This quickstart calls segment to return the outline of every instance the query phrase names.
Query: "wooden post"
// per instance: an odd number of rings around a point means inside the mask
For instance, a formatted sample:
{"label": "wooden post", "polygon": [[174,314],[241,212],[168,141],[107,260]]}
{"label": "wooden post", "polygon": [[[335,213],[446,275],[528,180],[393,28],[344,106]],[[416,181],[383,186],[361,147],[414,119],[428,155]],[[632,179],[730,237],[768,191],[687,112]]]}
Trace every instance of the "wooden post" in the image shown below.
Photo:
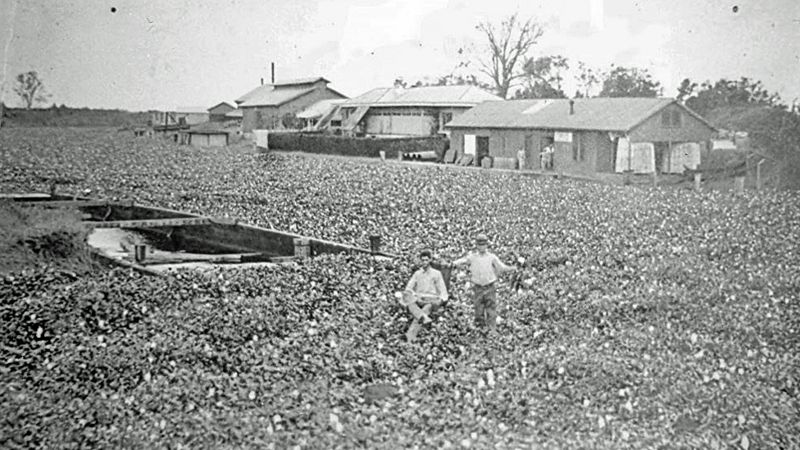
{"label": "wooden post", "polygon": [[744,187],[745,177],[741,176],[737,176],[735,179],[735,184],[736,192],[739,196],[744,194]]}
{"label": "wooden post", "polygon": [[370,236],[369,237],[370,247],[371,253],[375,254],[380,252],[381,242],[381,236],[377,235],[372,235]]}
{"label": "wooden post", "polygon": [[654,170],[652,173],[652,178],[653,186],[656,187],[658,186],[658,182],[657,171]]}
{"label": "wooden post", "polygon": [[293,242],[294,246],[294,257],[305,258],[310,257],[310,243],[308,239],[302,238],[294,238]]}
{"label": "wooden post", "polygon": [[140,263],[145,261],[146,257],[146,253],[147,245],[137,244],[135,245],[134,246],[134,259],[135,261]]}
{"label": "wooden post", "polygon": [[762,186],[761,171],[761,166],[765,159],[762,159],[757,163],[756,168],[756,191],[761,190]]}
{"label": "wooden post", "polygon": [[694,189],[696,192],[700,192],[701,188],[701,179],[702,177],[700,172],[698,172],[694,174]]}

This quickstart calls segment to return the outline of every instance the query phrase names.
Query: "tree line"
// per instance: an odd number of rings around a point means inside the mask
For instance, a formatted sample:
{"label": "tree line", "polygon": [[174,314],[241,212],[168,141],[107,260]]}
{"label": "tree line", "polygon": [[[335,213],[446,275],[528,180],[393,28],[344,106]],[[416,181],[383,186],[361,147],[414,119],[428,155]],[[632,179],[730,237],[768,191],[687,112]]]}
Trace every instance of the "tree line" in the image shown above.
{"label": "tree line", "polygon": [[[406,87],[455,85],[474,85],[493,92],[502,98],[525,99],[550,98],[569,98],[564,81],[571,77],[578,88],[571,97],[659,97],[664,95],[664,88],[647,69],[611,65],[607,70],[593,67],[582,61],[572,61],[561,55],[529,56],[544,33],[544,26],[531,18],[523,21],[517,13],[509,16],[498,25],[487,21],[479,23],[476,28],[482,36],[482,46],[478,48],[471,61],[461,62],[456,70],[477,63],[477,73],[450,74],[409,82],[400,77],[395,80],[395,86]],[[696,112],[702,115],[722,106],[743,106],[752,105],[790,109],[780,101],[778,94],[768,92],[760,81],[744,77],[738,80],[723,79],[698,83],[687,78],[682,81],[674,97]],[[796,105],[792,105],[791,112],[800,113]]]}

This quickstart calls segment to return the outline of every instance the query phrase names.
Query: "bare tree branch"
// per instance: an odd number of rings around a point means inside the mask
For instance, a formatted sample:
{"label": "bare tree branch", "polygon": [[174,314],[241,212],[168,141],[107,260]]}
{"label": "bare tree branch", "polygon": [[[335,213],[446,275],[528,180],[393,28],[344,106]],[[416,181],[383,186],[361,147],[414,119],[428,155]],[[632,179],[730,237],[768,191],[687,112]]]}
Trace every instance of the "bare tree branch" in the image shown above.
{"label": "bare tree branch", "polygon": [[514,13],[503,21],[497,30],[494,25],[487,22],[480,23],[476,28],[486,36],[488,42],[489,62],[484,58],[479,59],[480,71],[490,77],[495,85],[496,92],[501,97],[506,98],[513,81],[524,75],[517,72],[518,63],[522,60],[543,34],[543,27],[531,18],[524,22],[518,21],[518,13]]}

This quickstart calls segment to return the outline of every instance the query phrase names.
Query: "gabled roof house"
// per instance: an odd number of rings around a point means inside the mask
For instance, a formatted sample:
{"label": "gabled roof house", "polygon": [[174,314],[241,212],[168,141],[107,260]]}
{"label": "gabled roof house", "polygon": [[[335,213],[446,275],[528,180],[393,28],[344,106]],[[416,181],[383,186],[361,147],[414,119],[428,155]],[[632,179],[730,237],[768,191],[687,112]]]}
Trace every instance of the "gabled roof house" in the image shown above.
{"label": "gabled roof house", "polygon": [[488,100],[500,100],[500,98],[474,86],[434,86],[410,88],[377,88],[342,103],[337,113],[328,118],[328,122],[320,125],[333,129],[339,129],[343,132],[376,136],[431,136],[445,133],[443,126],[451,120],[476,105]]}
{"label": "gabled roof house", "polygon": [[326,86],[330,82],[322,77],[317,77],[283,81],[270,84],[262,85],[244,94],[235,101],[242,111],[243,117],[242,127],[244,132],[249,132],[255,129],[278,129],[283,128],[281,120],[286,114],[296,114],[321,100],[328,99],[344,99],[348,97]]}
{"label": "gabled roof house", "polygon": [[703,118],[675,100],[668,98],[585,98],[581,99],[545,99],[484,102],[456,118],[446,126],[450,131],[452,161],[470,159],[479,166],[488,155],[495,166],[512,167],[521,163],[522,168],[588,175],[599,172],[680,173],[687,168],[696,168],[717,130]]}

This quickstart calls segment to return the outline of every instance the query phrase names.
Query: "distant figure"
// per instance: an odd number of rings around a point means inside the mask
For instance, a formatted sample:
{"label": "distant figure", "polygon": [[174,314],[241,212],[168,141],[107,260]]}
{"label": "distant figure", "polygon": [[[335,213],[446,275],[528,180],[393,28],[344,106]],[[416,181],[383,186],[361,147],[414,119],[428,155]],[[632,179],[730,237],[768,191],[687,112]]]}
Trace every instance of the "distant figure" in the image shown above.
{"label": "distant figure", "polygon": [[451,263],[455,267],[469,265],[473,290],[474,320],[478,328],[488,327],[489,331],[494,333],[496,325],[496,283],[499,275],[517,270],[514,266],[505,265],[496,255],[488,251],[488,237],[484,234],[479,234],[476,238],[477,251],[471,252],[466,256]]}
{"label": "distant figure", "polygon": [[431,322],[430,314],[448,298],[448,294],[442,274],[431,266],[432,256],[431,251],[426,249],[421,251],[419,256],[421,268],[416,271],[410,279],[402,296],[402,303],[406,305],[414,318],[406,334],[407,342],[414,342],[421,327],[420,322],[427,323]]}
{"label": "distant figure", "polygon": [[554,149],[552,145],[547,145],[543,150],[541,154],[541,170],[551,170],[553,167],[553,157]]}

